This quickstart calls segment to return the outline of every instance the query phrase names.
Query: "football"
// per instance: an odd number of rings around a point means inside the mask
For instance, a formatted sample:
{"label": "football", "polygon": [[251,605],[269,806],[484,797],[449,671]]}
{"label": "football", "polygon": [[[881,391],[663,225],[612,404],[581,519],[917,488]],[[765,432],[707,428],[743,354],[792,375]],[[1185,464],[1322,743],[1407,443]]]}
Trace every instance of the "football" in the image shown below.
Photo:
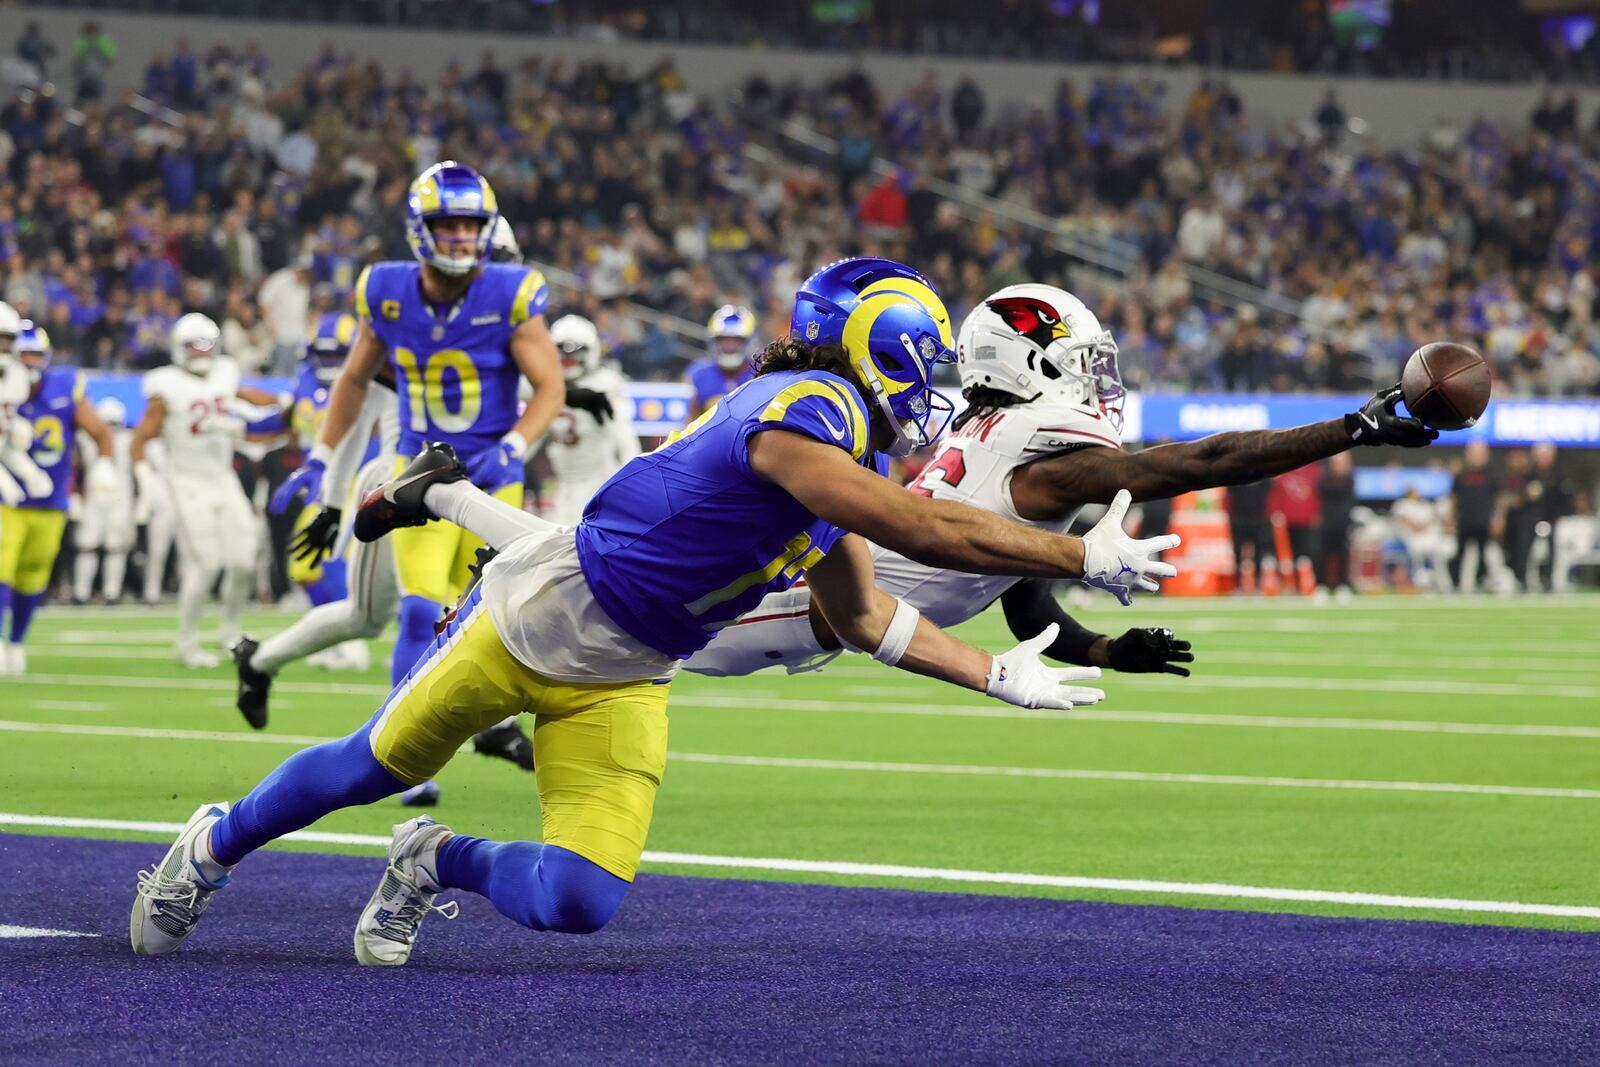
{"label": "football", "polygon": [[1480,353],[1466,345],[1450,342],[1436,342],[1421,347],[1412,354],[1403,371],[1401,385],[1406,406],[1410,413],[1428,426],[1441,431],[1462,429],[1473,425],[1486,409],[1491,393],[1491,380],[1488,364]]}

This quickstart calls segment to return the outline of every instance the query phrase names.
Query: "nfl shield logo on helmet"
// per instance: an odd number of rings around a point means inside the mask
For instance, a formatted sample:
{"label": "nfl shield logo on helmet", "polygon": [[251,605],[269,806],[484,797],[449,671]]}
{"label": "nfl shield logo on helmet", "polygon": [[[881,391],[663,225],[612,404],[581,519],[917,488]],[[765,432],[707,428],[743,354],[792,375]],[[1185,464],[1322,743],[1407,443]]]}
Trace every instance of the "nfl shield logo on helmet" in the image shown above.
{"label": "nfl shield logo on helmet", "polygon": [[920,341],[920,354],[925,359],[931,361],[936,357],[937,349],[933,339],[929,335],[924,335]]}
{"label": "nfl shield logo on helmet", "polygon": [[815,341],[819,335],[820,331],[820,327],[817,322],[811,321],[806,324],[805,331],[805,336],[808,341]]}

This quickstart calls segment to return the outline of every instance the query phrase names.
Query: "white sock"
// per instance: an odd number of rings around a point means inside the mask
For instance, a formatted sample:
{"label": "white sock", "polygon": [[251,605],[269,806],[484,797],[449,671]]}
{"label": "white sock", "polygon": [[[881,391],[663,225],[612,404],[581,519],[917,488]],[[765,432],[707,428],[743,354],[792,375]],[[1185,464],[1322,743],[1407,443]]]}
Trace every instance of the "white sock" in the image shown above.
{"label": "white sock", "polygon": [[200,619],[208,593],[217,575],[216,570],[185,560],[182,564],[178,596],[178,643],[185,647],[197,647],[199,643],[198,634]]}
{"label": "white sock", "polygon": [[223,574],[220,591],[222,615],[220,630],[229,635],[238,636],[243,609],[254,577],[253,568],[228,568]]}
{"label": "white sock", "polygon": [[87,601],[92,593],[94,581],[98,567],[97,553],[93,550],[80,550],[74,561],[73,588],[74,598],[80,601]]}
{"label": "white sock", "polygon": [[554,530],[556,526],[492,496],[463,480],[445,485],[430,486],[423,497],[425,505],[441,518],[450,521],[476,535],[493,548],[500,550],[521,537]]}
{"label": "white sock", "polygon": [[115,552],[107,551],[104,558],[104,568],[102,578],[102,592],[108,600],[115,601],[122,596],[128,556],[127,552]]}
{"label": "white sock", "polygon": [[263,641],[251,659],[250,667],[268,674],[274,674],[288,664],[362,634],[361,620],[352,602],[348,599],[324,604],[310,610],[287,629]]}

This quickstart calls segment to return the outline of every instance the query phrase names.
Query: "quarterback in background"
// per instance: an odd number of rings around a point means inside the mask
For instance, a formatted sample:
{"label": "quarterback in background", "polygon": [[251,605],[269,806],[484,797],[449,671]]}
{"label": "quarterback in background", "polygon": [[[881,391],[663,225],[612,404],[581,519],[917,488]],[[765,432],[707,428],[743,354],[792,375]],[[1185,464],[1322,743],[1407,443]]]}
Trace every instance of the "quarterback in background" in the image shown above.
{"label": "quarterback in background", "polygon": [[730,304],[718,308],[709,319],[707,326],[709,334],[708,356],[689,365],[687,376],[693,391],[690,404],[690,421],[698,417],[721,397],[754,377],[752,362],[756,317],[749,308]]}
{"label": "quarterback in background", "polygon": [[[357,280],[355,299],[360,328],[331,394],[323,428],[311,461],[324,464],[356,422],[370,384],[386,364],[393,368],[400,418],[397,471],[429,442],[447,443],[462,457],[474,485],[520,508],[528,447],[543,436],[564,404],[564,382],[544,318],[549,292],[541,272],[518,264],[491,262],[492,237],[501,219],[492,188],[473,168],[448,160],[429,168],[412,183],[405,207],[407,237],[416,262],[388,262],[370,265]],[[396,683],[433,641],[435,621],[465,587],[481,540],[457,527],[441,524],[398,532],[393,545],[400,594],[399,633],[390,669]],[[519,415],[518,382],[525,377],[533,394]],[[307,503],[320,503],[320,486],[306,486]]]}
{"label": "quarterback in background", "polygon": [[589,319],[570,314],[553,322],[549,333],[557,348],[570,395],[584,389],[605,395],[611,416],[567,405],[555,420],[544,446],[556,480],[551,520],[563,525],[577,525],[590,496],[620,467],[639,453],[639,442],[626,415],[629,406],[623,392],[624,379],[615,365],[602,361],[602,346],[598,331]]}
{"label": "quarterback in background", "polygon": [[0,646],[0,674],[19,675],[26,671],[24,641],[33,616],[43,600],[66,529],[77,430],[92,437],[102,456],[90,466],[88,483],[101,492],[115,481],[115,470],[108,457],[112,448],[111,433],[86,397],[83,373],[68,367],[52,368],[50,341],[44,329],[24,320],[15,342],[15,353],[26,371],[31,391],[16,413],[31,425],[33,433],[29,456],[44,477],[31,476],[26,480],[27,496],[18,506],[0,508],[0,621],[10,622]]}
{"label": "quarterback in background", "polygon": [[211,587],[221,578],[222,619],[217,640],[228,649],[240,638],[240,619],[256,566],[257,521],[233,466],[234,449],[247,420],[240,401],[266,409],[278,404],[275,395],[240,384],[239,366],[219,351],[220,332],[214,322],[203,314],[189,313],[178,320],[171,333],[171,364],[146,373],[143,386],[147,407],[134,433],[130,448],[139,495],[154,497],[162,491],[156,483],[163,478],[146,455],[151,442],[158,438],[165,444],[165,482],[175,520],[180,569],[177,650],[179,662],[190,668],[215,667],[221,660],[201,647],[198,634],[200,616]]}

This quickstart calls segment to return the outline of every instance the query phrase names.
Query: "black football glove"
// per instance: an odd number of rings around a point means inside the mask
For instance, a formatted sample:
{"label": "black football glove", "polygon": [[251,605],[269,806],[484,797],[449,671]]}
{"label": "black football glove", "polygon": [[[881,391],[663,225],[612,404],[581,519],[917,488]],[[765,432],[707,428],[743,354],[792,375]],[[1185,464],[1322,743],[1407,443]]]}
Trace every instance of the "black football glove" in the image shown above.
{"label": "black football glove", "polygon": [[297,559],[308,561],[313,567],[331,554],[337,541],[341,523],[340,509],[323,507],[304,528],[294,534],[289,543],[290,552]]}
{"label": "black football glove", "polygon": [[1111,669],[1125,673],[1169,673],[1184,677],[1190,676],[1191,671],[1177,664],[1194,662],[1190,643],[1176,638],[1172,630],[1165,628],[1130,629],[1108,644],[1108,659]]}
{"label": "black football glove", "polygon": [[1358,411],[1343,416],[1345,428],[1355,444],[1367,446],[1391,445],[1409,448],[1426,447],[1439,436],[1438,431],[1431,429],[1414,417],[1402,417],[1397,414],[1396,407],[1402,397],[1402,388],[1398,383],[1389,388],[1378,392]]}
{"label": "black football glove", "polygon": [[615,416],[614,409],[610,399],[605,392],[581,387],[567,386],[565,403],[567,407],[588,412],[602,425]]}

